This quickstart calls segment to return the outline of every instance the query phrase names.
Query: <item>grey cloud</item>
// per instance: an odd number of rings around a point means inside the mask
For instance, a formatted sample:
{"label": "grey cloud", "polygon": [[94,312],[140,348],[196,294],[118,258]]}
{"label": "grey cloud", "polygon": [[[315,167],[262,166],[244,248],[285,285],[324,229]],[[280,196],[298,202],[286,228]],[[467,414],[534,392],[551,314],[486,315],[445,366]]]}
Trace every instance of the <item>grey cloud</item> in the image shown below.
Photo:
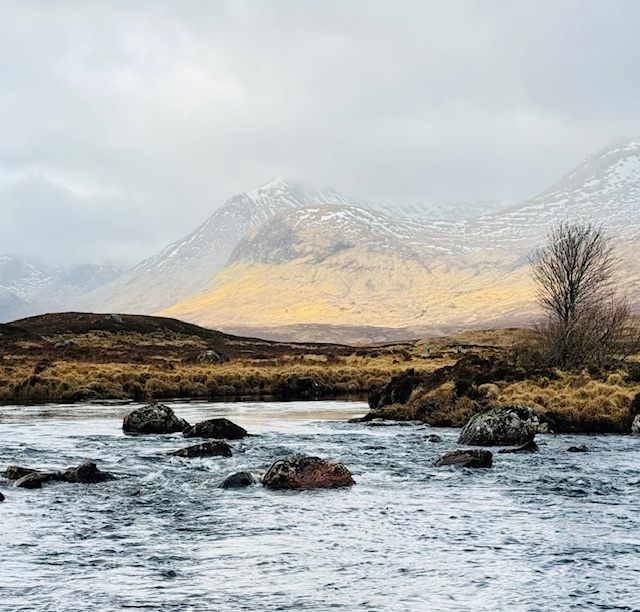
{"label": "grey cloud", "polygon": [[143,2],[42,2],[22,0],[3,4],[0,37],[0,250],[47,257],[60,261],[136,261],[197,225],[228,197],[280,174],[373,199],[410,202],[462,198],[522,198],[547,186],[586,155],[608,143],[640,134],[640,84],[637,77],[639,2],[579,0],[529,2],[313,1]]}

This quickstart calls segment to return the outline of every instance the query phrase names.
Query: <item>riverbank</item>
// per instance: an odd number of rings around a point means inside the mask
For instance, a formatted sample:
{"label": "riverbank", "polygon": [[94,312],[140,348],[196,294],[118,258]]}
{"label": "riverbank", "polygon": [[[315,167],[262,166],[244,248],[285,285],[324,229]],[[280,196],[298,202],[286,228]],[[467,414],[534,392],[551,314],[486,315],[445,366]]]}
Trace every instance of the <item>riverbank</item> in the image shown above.
{"label": "riverbank", "polygon": [[571,372],[526,370],[510,362],[511,350],[528,332],[518,329],[471,331],[452,337],[358,347],[335,344],[274,342],[234,336],[169,319],[128,315],[97,315],[70,313],[47,315],[0,326],[0,404],[121,400],[150,401],[177,398],[212,401],[244,398],[286,400],[306,400],[336,398],[370,398],[371,418],[420,421],[433,426],[462,427],[472,415],[496,405],[515,404],[532,407],[551,432],[628,433],[638,408],[633,402],[640,390],[640,369],[635,361],[613,370]]}
{"label": "riverbank", "polygon": [[528,370],[517,365],[507,357],[488,359],[469,353],[452,366],[446,366],[429,373],[409,371],[394,377],[388,384],[372,394],[369,401],[371,411],[364,417],[365,421],[376,419],[419,421],[438,427],[463,427],[473,415],[500,406],[526,406],[536,412],[541,424],[541,433],[630,433],[634,419],[640,413],[640,370],[636,363],[620,364],[616,370],[581,371],[567,372],[553,369],[543,370]]}
{"label": "riverbank", "polygon": [[407,342],[394,344],[357,347],[335,344],[274,342],[234,336],[169,319],[128,315],[96,315],[68,313],[47,315],[0,326],[0,403],[54,402],[78,402],[88,400],[159,400],[174,398],[213,400],[218,398],[267,397],[286,400],[352,396],[363,397],[408,367],[427,373],[455,360],[454,350],[446,347],[425,356],[424,342]]}

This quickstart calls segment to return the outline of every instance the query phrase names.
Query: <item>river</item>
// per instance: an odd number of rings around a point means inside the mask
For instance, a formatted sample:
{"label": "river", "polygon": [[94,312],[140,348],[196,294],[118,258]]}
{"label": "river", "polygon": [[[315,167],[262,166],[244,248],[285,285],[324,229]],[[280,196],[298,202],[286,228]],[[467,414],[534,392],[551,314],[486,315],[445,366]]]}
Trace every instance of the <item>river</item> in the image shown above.
{"label": "river", "polygon": [[[492,470],[474,470],[430,467],[433,459],[456,446],[457,431],[400,425],[375,427],[347,423],[348,418],[367,412],[363,402],[171,404],[176,412],[191,422],[224,415],[258,435],[233,443],[234,457],[185,460],[167,456],[167,452],[195,442],[177,435],[134,437],[122,435],[122,416],[135,406],[0,406],[0,470],[13,463],[34,467],[68,467],[92,457],[100,468],[121,476],[117,481],[93,485],[50,483],[40,490],[18,490],[0,478],[6,501],[0,505],[0,609],[4,611],[104,611],[136,609],[172,611],[299,610],[474,610],[538,611],[543,610],[640,610],[640,439],[622,436],[539,436],[540,453],[529,455],[495,455]],[[223,476],[245,469],[260,475],[276,457],[296,452],[341,460],[351,469],[357,484],[350,489],[276,493],[257,485],[239,491],[216,488]],[[591,452],[572,454],[567,447],[585,443]],[[427,441],[432,432],[443,437],[440,443]]]}

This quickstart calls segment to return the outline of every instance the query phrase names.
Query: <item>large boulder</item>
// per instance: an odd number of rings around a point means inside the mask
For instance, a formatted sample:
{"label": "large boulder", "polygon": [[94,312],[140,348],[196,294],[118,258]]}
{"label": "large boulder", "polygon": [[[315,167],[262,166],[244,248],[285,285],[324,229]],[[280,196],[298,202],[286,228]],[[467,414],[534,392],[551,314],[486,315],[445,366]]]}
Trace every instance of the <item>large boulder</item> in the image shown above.
{"label": "large boulder", "polygon": [[231,448],[224,440],[214,440],[183,448],[170,453],[169,455],[186,458],[191,458],[217,456],[232,457],[232,452]]}
{"label": "large boulder", "polygon": [[247,487],[252,485],[256,482],[252,475],[248,472],[238,472],[228,476],[220,483],[219,488],[228,489],[238,488],[242,488]]}
{"label": "large boulder", "polygon": [[232,439],[230,440],[241,439],[247,435],[247,431],[229,420],[225,418],[215,418],[200,422],[184,430],[183,434],[185,438],[196,437],[223,439]]}
{"label": "large boulder", "polygon": [[162,434],[180,432],[189,427],[189,423],[183,419],[178,417],[170,407],[160,404],[152,404],[137,409],[125,416],[123,423],[123,429],[125,433],[146,434]]}
{"label": "large boulder", "polygon": [[350,472],[342,463],[334,462],[315,457],[299,455],[292,455],[277,460],[272,464],[263,477],[262,484],[266,487],[274,489],[299,489],[332,488],[351,486],[355,483]]}
{"label": "large boulder", "polygon": [[463,428],[460,434],[458,443],[477,446],[519,446],[533,440],[538,430],[539,424],[539,418],[532,409],[524,406],[505,406],[474,415]]}
{"label": "large boulder", "polygon": [[636,435],[640,435],[640,414],[637,414],[634,418],[632,422],[631,429],[631,434]]}
{"label": "large boulder", "polygon": [[455,450],[445,454],[434,462],[434,467],[439,467],[452,465],[457,467],[478,468],[488,468],[492,467],[492,462],[493,456],[491,452],[483,449],[472,449],[470,450]]}

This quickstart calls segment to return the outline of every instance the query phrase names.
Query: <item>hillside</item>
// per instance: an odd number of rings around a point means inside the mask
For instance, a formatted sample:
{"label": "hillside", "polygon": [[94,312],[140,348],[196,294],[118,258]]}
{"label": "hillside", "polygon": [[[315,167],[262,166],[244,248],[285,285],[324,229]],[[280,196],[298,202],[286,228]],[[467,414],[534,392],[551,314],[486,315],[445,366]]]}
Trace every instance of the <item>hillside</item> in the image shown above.
{"label": "hillside", "polygon": [[240,240],[251,230],[281,212],[312,205],[322,205],[330,202],[349,203],[350,199],[334,191],[325,192],[305,191],[295,184],[281,177],[256,189],[232,197],[196,230],[142,262],[114,282],[74,302],[74,307],[84,310],[95,310],[103,312],[116,312],[153,313],[169,306],[187,296],[205,289],[225,263]]}

